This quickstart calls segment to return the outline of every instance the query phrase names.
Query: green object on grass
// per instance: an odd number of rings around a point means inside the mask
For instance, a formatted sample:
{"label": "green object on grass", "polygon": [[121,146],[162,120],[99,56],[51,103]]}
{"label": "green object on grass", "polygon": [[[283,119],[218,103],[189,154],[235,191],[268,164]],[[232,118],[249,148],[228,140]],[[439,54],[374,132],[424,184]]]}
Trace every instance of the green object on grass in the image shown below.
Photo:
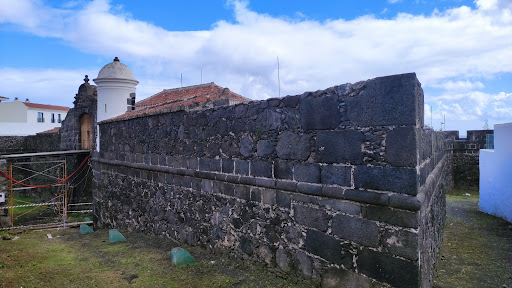
{"label": "green object on grass", "polygon": [[178,247],[171,249],[172,260],[173,264],[177,266],[177,267],[181,267],[189,265],[196,264],[197,263],[190,253],[186,251],[186,250],[179,247]]}
{"label": "green object on grass", "polygon": [[109,232],[109,241],[110,243],[117,242],[122,242],[126,241],[126,238],[116,229],[110,229]]}
{"label": "green object on grass", "polygon": [[91,221],[89,217],[85,217],[84,220],[84,222],[90,222]]}
{"label": "green object on grass", "polygon": [[92,233],[94,232],[92,228],[85,224],[81,224],[80,226],[80,230],[81,234],[85,234]]}

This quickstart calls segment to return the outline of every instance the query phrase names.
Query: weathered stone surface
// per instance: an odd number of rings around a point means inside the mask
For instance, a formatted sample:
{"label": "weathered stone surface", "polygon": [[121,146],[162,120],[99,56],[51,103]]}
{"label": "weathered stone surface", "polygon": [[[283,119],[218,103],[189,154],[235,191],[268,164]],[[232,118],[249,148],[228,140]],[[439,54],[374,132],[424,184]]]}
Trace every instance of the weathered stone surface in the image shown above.
{"label": "weathered stone surface", "polygon": [[321,286],[323,288],[382,288],[381,284],[371,279],[360,274],[355,273],[353,270],[348,270],[341,268],[332,267],[326,270],[322,275],[322,279]]}
{"label": "weathered stone surface", "polygon": [[236,174],[245,175],[249,175],[249,162],[245,160],[241,160],[237,159],[236,161],[235,159],[235,172]]}
{"label": "weathered stone surface", "polygon": [[406,127],[398,127],[387,133],[386,138],[386,145],[385,160],[393,166],[400,167],[416,167],[417,163],[417,154],[418,152],[416,136],[416,128],[412,126]]}
{"label": "weathered stone surface", "polygon": [[252,255],[254,252],[253,244],[251,240],[249,238],[245,237],[241,237],[240,240],[240,247],[241,251],[248,255]]}
{"label": "weathered stone surface", "polygon": [[341,238],[349,240],[359,244],[371,247],[378,247],[379,241],[379,229],[378,225],[374,222],[354,217],[343,215],[337,215],[333,217],[332,224],[332,233],[337,236]]}
{"label": "weathered stone surface", "polygon": [[222,172],[225,173],[233,173],[234,171],[234,161],[231,159],[222,159]]}
{"label": "weathered stone surface", "polygon": [[354,183],[356,188],[371,189],[376,190],[397,192],[412,195],[416,195],[418,190],[417,187],[417,178],[416,169],[408,168],[377,167],[376,167],[357,166],[354,171]]}
{"label": "weathered stone surface", "polygon": [[382,237],[383,245],[389,253],[403,257],[412,260],[418,260],[418,233],[409,231],[407,230],[401,229],[394,231],[386,230]]}
{"label": "weathered stone surface", "polygon": [[302,160],[306,160],[310,153],[310,137],[306,134],[297,134],[290,131],[286,131],[278,136],[278,141],[276,149],[277,154],[279,158],[283,159]]}
{"label": "weathered stone surface", "polygon": [[268,161],[252,161],[250,165],[251,165],[250,172],[251,176],[260,177],[272,178],[273,170],[273,163]]}
{"label": "weathered stone surface", "polygon": [[243,136],[240,142],[240,152],[242,155],[247,157],[248,156],[252,155],[254,148],[254,144],[253,140],[249,137],[247,136]]}
{"label": "weathered stone surface", "polygon": [[258,257],[263,260],[266,264],[271,264],[273,260],[273,254],[269,247],[265,245],[261,246],[260,246],[257,251]]}
{"label": "weathered stone surface", "polygon": [[295,265],[294,265],[302,274],[305,278],[311,278],[313,274],[313,269],[311,261],[307,254],[300,250],[297,250],[295,254]]}
{"label": "weathered stone surface", "polygon": [[326,165],[322,166],[321,175],[321,184],[333,184],[343,186],[351,186],[351,170],[352,170],[350,166],[344,166]]}
{"label": "weathered stone surface", "polygon": [[327,214],[324,210],[301,205],[294,205],[294,217],[297,223],[313,228],[315,228],[321,231],[327,231],[329,223],[331,216]]}
{"label": "weathered stone surface", "polygon": [[358,190],[348,189],[344,191],[344,197],[345,199],[363,203],[364,203],[387,206],[389,203],[389,198],[390,198],[388,194],[364,190]]}
{"label": "weathered stone surface", "polygon": [[317,134],[315,151],[316,151],[319,162],[326,163],[345,163],[358,164],[362,163],[363,157],[361,151],[361,147],[365,136],[360,132],[356,130],[345,130],[343,131],[321,131]]}
{"label": "weathered stone surface", "polygon": [[358,253],[357,264],[359,271],[368,276],[379,281],[391,284],[394,287],[420,287],[419,282],[419,277],[418,273],[419,269],[418,264],[411,261],[396,258],[389,254],[364,248]]}
{"label": "weathered stone surface", "polygon": [[293,164],[290,162],[285,161],[281,160],[276,160],[278,161],[274,161],[274,174],[275,178],[282,179],[293,179]]}
{"label": "weathered stone surface", "polygon": [[419,219],[419,212],[414,212],[378,206],[369,205],[363,208],[363,214],[367,219],[387,223],[398,226],[410,228],[417,228],[419,224],[418,217]]}
{"label": "weathered stone surface", "polygon": [[257,142],[257,155],[260,157],[268,156],[274,152],[274,145],[271,141],[267,140],[261,140]]}
{"label": "weathered stone surface", "polygon": [[323,129],[332,129],[336,128],[339,124],[341,120],[341,114],[338,108],[338,104],[337,97],[323,97],[319,98],[310,98],[302,99],[300,106],[300,113],[301,125],[304,130]]}
{"label": "weathered stone surface", "polygon": [[347,115],[351,122],[358,126],[375,126],[402,125],[423,126],[423,93],[419,83],[414,73],[381,77],[366,81],[364,90],[356,97],[349,97],[345,99],[347,106]]}
{"label": "weathered stone surface", "polygon": [[343,265],[346,267],[351,267],[352,263],[352,254],[347,251],[342,251],[342,246],[339,240],[338,240],[333,237],[321,232],[311,229],[307,231],[305,244],[307,251],[324,259],[332,263],[339,265]]}
{"label": "weathered stone surface", "polygon": [[285,250],[281,248],[278,248],[276,252],[276,262],[278,267],[284,272],[290,272],[291,270],[291,264],[290,260],[291,258],[289,253]]}
{"label": "weathered stone surface", "polygon": [[318,183],[320,182],[320,167],[318,164],[306,163],[304,164],[300,164],[294,165],[293,170],[294,180],[297,181],[301,182]]}
{"label": "weathered stone surface", "polygon": [[322,199],[319,204],[324,207],[328,208],[329,209],[335,210],[351,215],[360,216],[361,214],[361,207],[360,205],[353,202],[345,201],[337,199]]}

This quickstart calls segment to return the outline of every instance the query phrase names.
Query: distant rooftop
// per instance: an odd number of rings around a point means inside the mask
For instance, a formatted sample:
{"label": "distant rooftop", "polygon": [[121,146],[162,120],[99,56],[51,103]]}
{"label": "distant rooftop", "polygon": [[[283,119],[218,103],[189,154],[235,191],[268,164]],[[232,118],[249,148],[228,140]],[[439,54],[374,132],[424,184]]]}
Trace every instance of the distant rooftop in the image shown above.
{"label": "distant rooftop", "polygon": [[52,105],[42,104],[33,103],[26,101],[22,103],[29,108],[41,109],[56,110],[66,111],[69,111],[70,109],[69,107]]}
{"label": "distant rooftop", "polygon": [[41,132],[35,134],[54,134],[59,133],[60,129],[60,127],[55,127],[55,128]]}
{"label": "distant rooftop", "polygon": [[140,101],[135,104],[135,110],[124,114],[115,118],[117,120],[134,118],[149,115],[158,114],[181,109],[190,110],[206,108],[214,106],[214,103],[219,103],[224,99],[226,105],[232,105],[251,101],[251,100],[220,86],[216,85],[214,82],[209,83],[172,89],[166,89],[152,96]]}

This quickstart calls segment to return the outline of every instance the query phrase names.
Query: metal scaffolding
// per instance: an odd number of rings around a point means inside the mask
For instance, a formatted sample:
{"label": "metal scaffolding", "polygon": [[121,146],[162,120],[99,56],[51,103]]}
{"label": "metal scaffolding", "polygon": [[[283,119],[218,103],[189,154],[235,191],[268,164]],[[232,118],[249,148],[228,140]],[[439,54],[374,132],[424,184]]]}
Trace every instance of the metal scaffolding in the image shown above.
{"label": "metal scaffolding", "polygon": [[[91,151],[85,150],[79,150],[77,151],[63,151],[25,154],[5,155],[0,157],[8,160],[8,175],[2,174],[8,178],[9,192],[9,205],[1,208],[10,210],[8,215],[12,229],[16,220],[23,216],[41,208],[53,209],[58,216],[58,220],[65,229],[69,212],[88,212],[92,210],[68,211],[70,192],[70,186],[68,181],[84,164],[87,159],[80,166],[76,171],[69,175],[67,172],[67,162],[64,156],[72,154],[87,154]],[[19,199],[20,191],[38,189],[42,194],[47,193],[49,199],[42,199],[43,197],[36,197],[43,202],[33,201],[24,201],[28,199]],[[16,215],[15,208],[31,208]],[[93,203],[74,203],[73,206],[79,206],[90,205]],[[52,183],[50,184],[38,185],[30,184],[35,180],[39,183]],[[87,171],[79,183],[82,182],[90,171]],[[50,159],[42,160],[41,157]],[[51,189],[45,191],[40,189]],[[54,157],[60,157],[60,160]],[[8,227],[2,227],[4,230]],[[78,173],[82,173],[85,169]]]}

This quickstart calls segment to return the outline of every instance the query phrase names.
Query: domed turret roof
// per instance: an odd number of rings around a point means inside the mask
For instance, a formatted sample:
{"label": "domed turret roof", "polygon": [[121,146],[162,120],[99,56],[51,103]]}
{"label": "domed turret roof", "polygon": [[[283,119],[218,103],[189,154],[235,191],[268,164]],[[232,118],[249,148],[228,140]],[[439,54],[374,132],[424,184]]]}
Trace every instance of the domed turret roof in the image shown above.
{"label": "domed turret roof", "polygon": [[124,64],[119,61],[118,57],[114,57],[116,58],[110,63],[106,65],[99,71],[98,76],[94,81],[96,82],[97,79],[123,79],[136,81],[130,68]]}

